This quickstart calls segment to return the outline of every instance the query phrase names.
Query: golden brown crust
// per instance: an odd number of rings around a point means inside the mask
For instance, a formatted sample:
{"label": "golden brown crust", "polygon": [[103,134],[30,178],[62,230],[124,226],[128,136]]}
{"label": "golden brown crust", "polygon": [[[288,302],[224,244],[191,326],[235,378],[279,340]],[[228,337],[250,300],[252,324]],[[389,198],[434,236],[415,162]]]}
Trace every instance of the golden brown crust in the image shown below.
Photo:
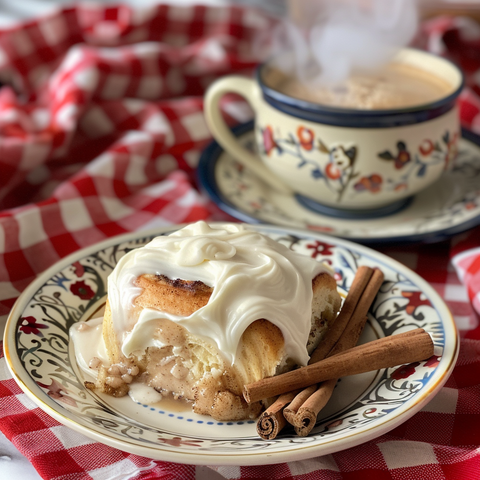
{"label": "golden brown crust", "polygon": [[[182,337],[182,351],[179,355],[178,363],[188,367],[189,375],[185,380],[165,377],[165,370],[169,371],[175,363],[166,363],[168,358],[172,358],[172,347],[151,348],[144,358],[146,365],[142,368],[151,385],[160,391],[164,390],[167,384],[170,388],[169,392],[193,402],[193,408],[196,413],[207,414],[220,421],[237,420],[256,417],[260,412],[262,407],[259,403],[248,406],[242,397],[243,385],[294,368],[294,363],[285,358],[284,347],[284,339],[281,330],[270,321],[263,319],[256,320],[246,329],[241,338],[237,355],[238,364],[244,367],[226,366],[221,353],[203,340],[191,335],[185,330],[184,337],[174,332],[174,327],[184,329],[177,324],[169,326],[170,320],[162,319],[159,324],[158,335],[170,335],[169,339]],[[198,281],[172,280],[162,275],[140,275],[135,282],[142,289],[142,293],[134,301],[136,311],[149,307],[176,315],[187,316],[207,304],[213,289]],[[307,345],[310,354],[321,340],[330,322],[334,321],[339,310],[341,301],[335,281],[329,273],[321,273],[312,282],[313,293],[311,330]],[[107,300],[103,330],[107,350],[113,363],[122,361],[122,355],[116,341],[110,309]],[[163,362],[168,369],[159,367]]]}
{"label": "golden brown crust", "polygon": [[335,279],[328,272],[322,272],[315,277],[312,282],[313,295],[312,306],[312,320],[311,329],[307,346],[308,353],[311,354],[318,345],[326,332],[328,325],[332,323],[336,318],[341,306],[341,298],[337,290],[337,285]]}
{"label": "golden brown crust", "polygon": [[135,284],[144,290],[135,300],[135,306],[142,308],[153,308],[161,311],[180,316],[188,316],[207,304],[212,293],[213,289],[199,281],[189,281],[177,279],[172,280],[162,275],[145,274],[138,277]]}

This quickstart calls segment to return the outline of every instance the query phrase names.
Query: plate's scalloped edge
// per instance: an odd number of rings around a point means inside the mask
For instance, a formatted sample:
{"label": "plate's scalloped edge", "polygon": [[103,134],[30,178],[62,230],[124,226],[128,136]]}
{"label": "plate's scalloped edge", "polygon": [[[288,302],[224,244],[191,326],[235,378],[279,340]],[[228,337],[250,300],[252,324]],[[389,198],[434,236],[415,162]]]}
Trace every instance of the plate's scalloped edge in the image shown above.
{"label": "plate's scalloped edge", "polygon": [[[132,453],[160,460],[166,460],[189,464],[208,465],[214,463],[220,465],[258,465],[268,463],[278,463],[309,458],[318,453],[319,445],[308,445],[309,440],[295,439],[290,443],[297,446],[294,451],[267,452],[263,451],[233,454],[230,452],[216,452],[198,453],[191,451],[183,453],[162,444],[161,449],[145,446],[139,446],[134,443],[109,437],[90,429],[66,416],[43,400],[27,385],[15,368],[15,356],[12,352],[10,344],[14,340],[16,321],[22,310],[22,305],[26,304],[34,293],[55,273],[79,260],[99,251],[119,244],[138,240],[142,238],[146,239],[158,234],[165,234],[182,227],[183,224],[150,231],[127,234],[109,239],[71,254],[50,268],[29,286],[16,302],[7,321],[4,340],[5,357],[9,368],[15,380],[28,397],[59,422],[95,440]],[[453,317],[443,301],[431,286],[414,272],[392,259],[360,245],[356,245],[350,241],[331,238],[318,233],[272,226],[253,226],[251,227],[272,234],[292,235],[305,239],[318,239],[351,249],[359,254],[368,257],[373,261],[382,259],[398,270],[404,270],[427,290],[429,300],[434,296],[435,302],[448,312],[448,320],[440,315],[445,332],[449,336],[448,343],[449,354],[448,365],[444,365],[441,374],[437,369],[433,376],[436,382],[417,398],[414,406],[382,423],[380,433],[378,426],[374,425],[366,430],[351,433],[347,439],[342,439],[340,445],[337,439],[323,441],[321,447],[321,455],[327,454],[366,442],[398,426],[423,407],[444,384],[453,370],[459,352],[459,338]],[[36,385],[44,397],[44,392]]]}

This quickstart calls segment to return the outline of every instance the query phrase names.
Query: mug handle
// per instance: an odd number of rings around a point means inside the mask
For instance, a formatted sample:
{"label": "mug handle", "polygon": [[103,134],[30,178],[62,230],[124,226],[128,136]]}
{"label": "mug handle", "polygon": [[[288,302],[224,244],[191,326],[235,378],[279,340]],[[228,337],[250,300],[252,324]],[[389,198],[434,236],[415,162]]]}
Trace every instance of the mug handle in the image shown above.
{"label": "mug handle", "polygon": [[205,95],[204,106],[204,112],[207,124],[216,141],[222,146],[224,150],[250,169],[259,177],[273,188],[278,191],[285,194],[292,194],[292,190],[279,180],[261,161],[255,154],[253,154],[241,145],[224,120],[220,108],[220,101],[223,96],[228,93],[235,93],[245,98],[254,110],[259,101],[262,101],[260,95],[261,91],[257,84],[254,80],[245,77],[232,75],[221,78],[214,82],[208,89]]}

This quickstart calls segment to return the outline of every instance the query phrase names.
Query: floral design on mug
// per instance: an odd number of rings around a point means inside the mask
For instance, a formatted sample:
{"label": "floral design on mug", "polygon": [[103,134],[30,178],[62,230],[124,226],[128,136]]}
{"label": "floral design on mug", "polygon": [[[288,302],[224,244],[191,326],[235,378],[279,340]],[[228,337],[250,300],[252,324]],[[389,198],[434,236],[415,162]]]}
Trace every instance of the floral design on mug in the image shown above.
{"label": "floral design on mug", "polygon": [[300,125],[297,130],[297,136],[299,140],[301,147],[310,152],[313,148],[314,136],[314,132],[310,129]]}
{"label": "floral design on mug", "polygon": [[[297,126],[296,135],[290,132],[287,138],[275,137],[272,127],[268,125],[264,128],[260,128],[263,141],[264,152],[268,157],[275,148],[280,156],[285,153],[299,160],[297,168],[303,168],[310,167],[310,175],[315,179],[323,179],[329,188],[337,194],[337,201],[341,200],[342,196],[353,179],[359,176],[359,172],[354,172],[354,165],[358,150],[355,145],[346,146],[339,144],[335,144],[329,147],[320,139],[316,138],[313,130],[302,125]],[[327,162],[323,168],[320,162],[308,155],[316,151],[327,155]]]}
{"label": "floral design on mug", "polygon": [[421,154],[426,156],[429,155],[434,151],[435,147],[434,143],[430,139],[426,139],[419,145],[419,150]]}
{"label": "floral design on mug", "polygon": [[406,147],[405,141],[398,141],[396,147],[398,152],[394,155],[389,151],[385,151],[378,154],[378,157],[385,160],[393,160],[395,169],[401,169],[408,164],[411,160],[411,156]]}
{"label": "floral design on mug", "polygon": [[424,139],[413,153],[408,149],[405,141],[398,141],[396,145],[397,152],[393,153],[389,149],[378,153],[378,157],[383,160],[392,161],[396,170],[403,170],[403,174],[399,179],[395,180],[390,179],[386,181],[392,190],[397,191],[408,189],[408,180],[412,177],[424,177],[429,167],[443,164],[446,170],[456,157],[458,152],[458,133],[451,134],[448,130],[442,137],[440,142],[435,142],[430,139]]}
{"label": "floral design on mug", "polygon": [[362,177],[354,186],[355,191],[369,191],[372,193],[376,193],[380,191],[382,186],[383,181],[382,177],[378,174],[371,174],[373,175]]}
{"label": "floral design on mug", "polygon": [[263,142],[264,147],[266,155],[270,155],[271,151],[275,148],[278,148],[273,135],[273,131],[272,127],[268,125],[265,129],[262,130]]}
{"label": "floral design on mug", "polygon": [[351,146],[347,148],[342,145],[335,145],[329,148],[319,139],[319,151],[328,155],[328,162],[325,167],[325,179],[328,186],[337,192],[337,201],[340,201],[346,189],[354,178],[359,177],[359,172],[354,172],[354,165],[357,154],[357,146]]}
{"label": "floral design on mug", "polygon": [[445,159],[445,169],[449,168],[456,158],[458,154],[458,146],[459,136],[458,132],[456,132],[450,136],[450,132],[447,131],[442,138],[446,146]]}
{"label": "floral design on mug", "polygon": [[[413,151],[405,140],[398,140],[393,148],[381,151],[376,155],[380,159],[391,163],[395,171],[399,172],[400,176],[390,178],[377,172],[359,172],[355,163],[358,156],[358,146],[338,143],[328,145],[317,136],[313,129],[300,124],[296,127],[295,134],[291,132],[285,137],[275,133],[273,128],[270,124],[260,130],[263,142],[263,153],[269,156],[275,149],[278,155],[287,155],[298,160],[297,169],[309,169],[310,176],[316,180],[323,180],[328,188],[336,194],[336,201],[341,202],[343,196],[353,182],[351,194],[375,194],[385,190],[399,192],[407,190],[412,179],[425,176],[429,168],[442,164],[446,170],[457,156],[459,134],[446,131],[439,141],[426,138]],[[315,157],[318,152],[327,156]]]}

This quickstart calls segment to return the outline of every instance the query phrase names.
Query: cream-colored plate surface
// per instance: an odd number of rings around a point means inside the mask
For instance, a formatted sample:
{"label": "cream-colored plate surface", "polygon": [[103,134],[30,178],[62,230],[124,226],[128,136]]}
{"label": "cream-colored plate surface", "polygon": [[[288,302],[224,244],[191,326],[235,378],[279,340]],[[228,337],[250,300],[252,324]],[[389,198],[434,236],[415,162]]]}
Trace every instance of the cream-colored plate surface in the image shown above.
{"label": "cream-colored plate surface", "polygon": [[84,378],[76,364],[68,332],[73,323],[89,318],[102,306],[105,300],[107,277],[121,256],[130,249],[144,245],[152,236],[169,233],[178,227],[117,237],[71,255],[48,270],[21,295],[9,316],[4,341],[6,360],[14,378],[27,395],[40,407],[60,422],[98,441],[125,451],[156,459],[191,464],[255,465],[286,462],[327,454],[360,444],[385,433],[406,420],[432,399],[451,373],[458,353],[458,339],[453,319],[447,307],[432,287],[413,272],[392,259],[360,245],[311,232],[279,227],[251,226],[301,253],[329,263],[334,269],[338,287],[347,291],[359,265],[378,266],[385,272],[385,281],[370,312],[368,323],[360,342],[420,327],[435,334],[437,357],[402,368],[395,368],[344,378],[338,384],[332,400],[321,414],[316,426],[308,437],[300,438],[287,429],[275,440],[263,441],[256,434],[254,421],[221,422],[167,405],[148,406],[134,403],[128,397],[119,399],[94,394],[83,387]]}

